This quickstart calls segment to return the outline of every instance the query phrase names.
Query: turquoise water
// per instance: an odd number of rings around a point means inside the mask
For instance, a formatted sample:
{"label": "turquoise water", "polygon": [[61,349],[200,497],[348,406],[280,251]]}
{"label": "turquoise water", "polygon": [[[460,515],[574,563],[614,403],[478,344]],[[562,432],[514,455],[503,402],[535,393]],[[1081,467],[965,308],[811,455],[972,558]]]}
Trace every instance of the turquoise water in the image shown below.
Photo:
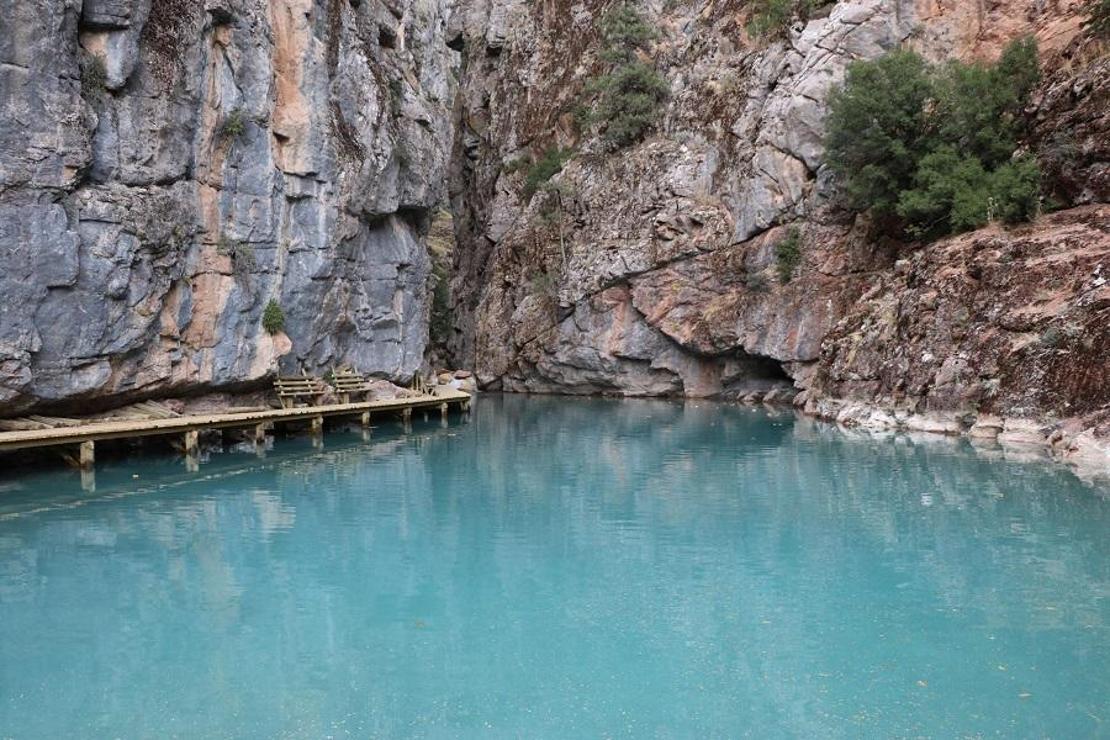
{"label": "turquoise water", "polygon": [[105,463],[98,468],[95,493],[82,493],[75,474],[63,471],[0,478],[0,737],[823,737],[982,736],[1071,738],[1110,735],[1110,498],[1055,465],[1004,460],[945,439],[879,440],[783,414],[711,404],[492,397],[482,398],[469,421],[417,423],[411,435],[385,423],[368,444],[355,434],[329,434],[321,451],[304,439],[281,440],[262,461],[246,451],[215,454],[193,475],[172,457]]}

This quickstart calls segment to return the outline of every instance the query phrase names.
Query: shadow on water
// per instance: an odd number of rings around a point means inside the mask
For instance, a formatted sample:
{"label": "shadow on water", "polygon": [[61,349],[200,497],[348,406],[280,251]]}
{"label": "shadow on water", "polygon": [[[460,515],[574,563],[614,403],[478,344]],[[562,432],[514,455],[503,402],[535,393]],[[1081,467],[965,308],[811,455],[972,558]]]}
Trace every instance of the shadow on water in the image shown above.
{"label": "shadow on water", "polygon": [[1032,735],[1085,736],[1104,732],[1110,713],[1110,504],[1105,489],[1081,482],[1062,466],[1015,460],[950,439],[863,436],[784,412],[709,403],[488,395],[480,399],[468,421],[416,423],[411,434],[384,424],[367,443],[357,434],[328,433],[321,451],[307,438],[278,440],[263,460],[246,451],[213,454],[192,474],[174,457],[125,460],[98,466],[95,494],[82,493],[76,473],[61,471],[0,480],[0,735],[158,734],[169,727],[184,735],[456,734],[575,735],[711,734],[773,736]]}

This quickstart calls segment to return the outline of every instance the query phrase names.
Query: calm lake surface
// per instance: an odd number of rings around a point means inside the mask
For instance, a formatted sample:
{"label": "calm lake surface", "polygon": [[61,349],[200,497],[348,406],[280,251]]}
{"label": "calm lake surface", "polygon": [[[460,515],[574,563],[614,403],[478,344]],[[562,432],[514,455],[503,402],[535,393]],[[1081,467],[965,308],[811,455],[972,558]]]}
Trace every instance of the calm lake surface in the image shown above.
{"label": "calm lake surface", "polygon": [[95,493],[82,493],[76,473],[61,471],[0,477],[0,737],[680,737],[1109,736],[1110,732],[1110,501],[1107,490],[1082,483],[1063,467],[975,453],[965,442],[867,437],[785,414],[714,404],[487,396],[466,422],[416,422],[412,435],[385,421],[368,444],[358,434],[330,433],[319,451],[306,438],[279,440],[263,460],[246,451],[215,454],[193,475],[169,455],[99,465]]}

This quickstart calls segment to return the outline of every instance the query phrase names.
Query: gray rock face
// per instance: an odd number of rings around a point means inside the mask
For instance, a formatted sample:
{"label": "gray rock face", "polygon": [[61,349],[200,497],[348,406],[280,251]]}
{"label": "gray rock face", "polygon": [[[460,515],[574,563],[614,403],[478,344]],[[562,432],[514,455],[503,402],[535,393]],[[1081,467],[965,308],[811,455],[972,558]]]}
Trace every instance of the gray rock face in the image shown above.
{"label": "gray rock face", "polygon": [[[482,384],[509,389],[741,397],[770,384],[793,382],[805,388],[829,333],[878,275],[894,265],[891,250],[866,240],[867,228],[830,206],[835,184],[822,163],[827,94],[853,60],[873,58],[905,42],[932,59],[994,57],[1009,40],[1031,31],[1059,46],[1079,28],[1074,10],[1008,0],[984,8],[968,3],[940,4],[898,0],[845,0],[771,41],[752,40],[745,30],[752,3],[677,2],[636,4],[660,34],[646,54],[666,80],[670,95],[646,139],[616,153],[603,151],[595,132],[581,130],[572,112],[590,97],[588,82],[604,69],[598,27],[608,4],[590,2],[552,7],[515,0],[472,0],[450,20],[453,43],[464,50],[451,189],[457,235],[453,350],[460,365],[473,366]],[[557,188],[527,196],[520,168],[507,166],[523,157],[538,158],[551,147],[574,148],[575,156],[551,182]],[[802,255],[791,279],[779,275],[775,247],[789,237],[796,227]]]}
{"label": "gray rock face", "polygon": [[[464,364],[475,363],[480,381],[507,388],[636,394],[743,395],[748,385],[787,380],[781,363],[812,362],[837,312],[860,286],[852,274],[871,267],[844,256],[810,290],[813,308],[774,279],[774,243],[762,235],[786,236],[777,226],[815,213],[824,201],[820,177],[825,97],[852,59],[876,56],[903,41],[915,26],[914,3],[865,0],[838,3],[829,15],[788,32],[789,39],[762,45],[746,37],[744,11],[700,2],[673,4],[659,14],[644,7],[661,36],[652,53],[672,92],[656,128],[643,143],[609,155],[569,117],[600,65],[597,29],[603,7],[577,6],[569,18],[510,0],[477,0],[460,9],[452,21],[464,42],[464,66],[452,188],[459,244],[455,294],[458,323],[454,347]],[[536,157],[551,146],[574,147],[579,153],[555,180],[563,193],[557,205],[546,192],[527,198],[521,191],[521,176],[504,165],[520,156]],[[720,299],[730,305],[706,317],[706,303]],[[831,255],[815,254],[806,267],[815,271]],[[843,225],[822,232],[840,239],[851,230]]]}
{"label": "gray rock face", "polygon": [[[146,395],[248,385],[280,370],[320,372],[340,363],[403,382],[420,367],[427,335],[428,263],[424,242],[428,212],[443,199],[457,53],[446,47],[447,0],[364,0],[358,3],[308,0],[0,0],[0,98],[0,357],[0,415],[38,406],[73,407]],[[285,332],[272,336],[261,328],[262,310],[272,298],[284,308]]]}

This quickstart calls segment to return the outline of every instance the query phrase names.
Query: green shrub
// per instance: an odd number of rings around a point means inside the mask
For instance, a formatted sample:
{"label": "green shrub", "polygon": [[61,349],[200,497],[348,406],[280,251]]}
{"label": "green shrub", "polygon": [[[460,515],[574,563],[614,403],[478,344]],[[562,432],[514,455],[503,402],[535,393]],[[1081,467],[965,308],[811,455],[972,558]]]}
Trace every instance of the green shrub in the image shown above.
{"label": "green shrub", "polygon": [[522,192],[526,199],[530,199],[541,187],[562,170],[565,165],[574,155],[574,149],[547,148],[539,159],[525,166],[524,171],[524,181]]}
{"label": "green shrub", "polygon": [[801,248],[801,233],[797,227],[791,226],[788,230],[787,236],[775,245],[775,252],[778,276],[781,283],[786,284],[792,279],[794,272],[802,257]]}
{"label": "green shrub", "polygon": [[751,36],[762,38],[780,32],[786,28],[793,15],[794,0],[762,0],[756,4],[746,29]]}
{"label": "green shrub", "polygon": [[246,118],[242,109],[238,107],[230,111],[220,126],[220,133],[225,137],[231,139],[237,138],[245,132],[246,122]]}
{"label": "green shrub", "polygon": [[592,120],[605,123],[603,138],[612,148],[619,149],[639,141],[654,122],[661,106],[669,94],[669,84],[654,68],[640,61],[633,61],[619,67],[596,81],[595,88],[602,94],[592,114]]}
{"label": "green shrub", "polygon": [[278,302],[274,299],[270,299],[264,309],[262,317],[262,327],[268,334],[273,335],[283,331],[285,326],[285,318],[283,310]]}
{"label": "green shrub", "polygon": [[992,200],[990,204],[989,220],[999,219],[1008,223],[1018,223],[1031,220],[1036,217],[1041,205],[1041,174],[1037,161],[1031,156],[1022,156],[996,169],[992,174],[990,186]]}
{"label": "green shrub", "polygon": [[637,50],[647,48],[650,42],[658,38],[658,31],[648,24],[646,20],[638,10],[629,3],[625,3],[614,8],[603,16],[600,26],[606,46],[601,58],[612,63],[626,63],[634,58]]}
{"label": "green shrub", "polygon": [[1036,47],[1032,37],[1011,42],[995,66],[951,62],[933,72],[932,79],[935,102],[929,121],[937,126],[939,144],[952,146],[962,154],[976,157],[987,169],[1011,159],[1023,124],[1022,108],[1039,79]]}
{"label": "green shrub", "polygon": [[1110,0],[1090,0],[1087,6],[1087,10],[1089,14],[1089,18],[1084,24],[1094,35],[1106,38],[1110,37]]}
{"label": "green shrub", "polygon": [[851,207],[861,210],[869,208],[880,213],[894,212],[900,192],[911,187],[918,162],[930,149],[927,108],[933,93],[927,62],[911,51],[896,50],[870,62],[855,62],[848,67],[844,86],[830,93],[826,140],[828,165],[844,178],[843,189]]}
{"label": "green shrub", "polygon": [[107,80],[107,72],[103,59],[95,54],[82,54],[81,65],[81,84],[83,96],[90,99],[97,100],[102,96],[106,88]]}
{"label": "green shrub", "polygon": [[749,35],[758,38],[766,38],[784,34],[795,17],[806,22],[817,9],[832,4],[831,0],[758,0],[754,4],[752,14],[746,28]]}
{"label": "green shrub", "polygon": [[828,166],[842,178],[844,194],[850,208],[870,211],[882,221],[893,222],[908,235],[927,239],[976,228],[994,219],[1022,221],[1036,214],[1040,191],[1040,171],[1032,158],[1013,158],[1024,125],[1023,108],[1039,77],[1035,42],[1030,37],[1013,42],[994,66],[953,62],[935,68],[912,51],[898,50],[872,61],[850,64],[844,86],[831,94],[826,141]]}
{"label": "green shrub", "polygon": [[587,85],[586,93],[597,97],[592,106],[585,106],[578,117],[586,125],[597,123],[605,126],[601,137],[614,150],[639,141],[654,122],[663,103],[669,95],[669,85],[663,76],[650,65],[639,58],[638,51],[647,49],[650,42],[659,36],[657,32],[632,5],[626,3],[618,6],[605,15],[600,25],[605,46],[601,57],[612,65],[610,71],[594,79]]}

